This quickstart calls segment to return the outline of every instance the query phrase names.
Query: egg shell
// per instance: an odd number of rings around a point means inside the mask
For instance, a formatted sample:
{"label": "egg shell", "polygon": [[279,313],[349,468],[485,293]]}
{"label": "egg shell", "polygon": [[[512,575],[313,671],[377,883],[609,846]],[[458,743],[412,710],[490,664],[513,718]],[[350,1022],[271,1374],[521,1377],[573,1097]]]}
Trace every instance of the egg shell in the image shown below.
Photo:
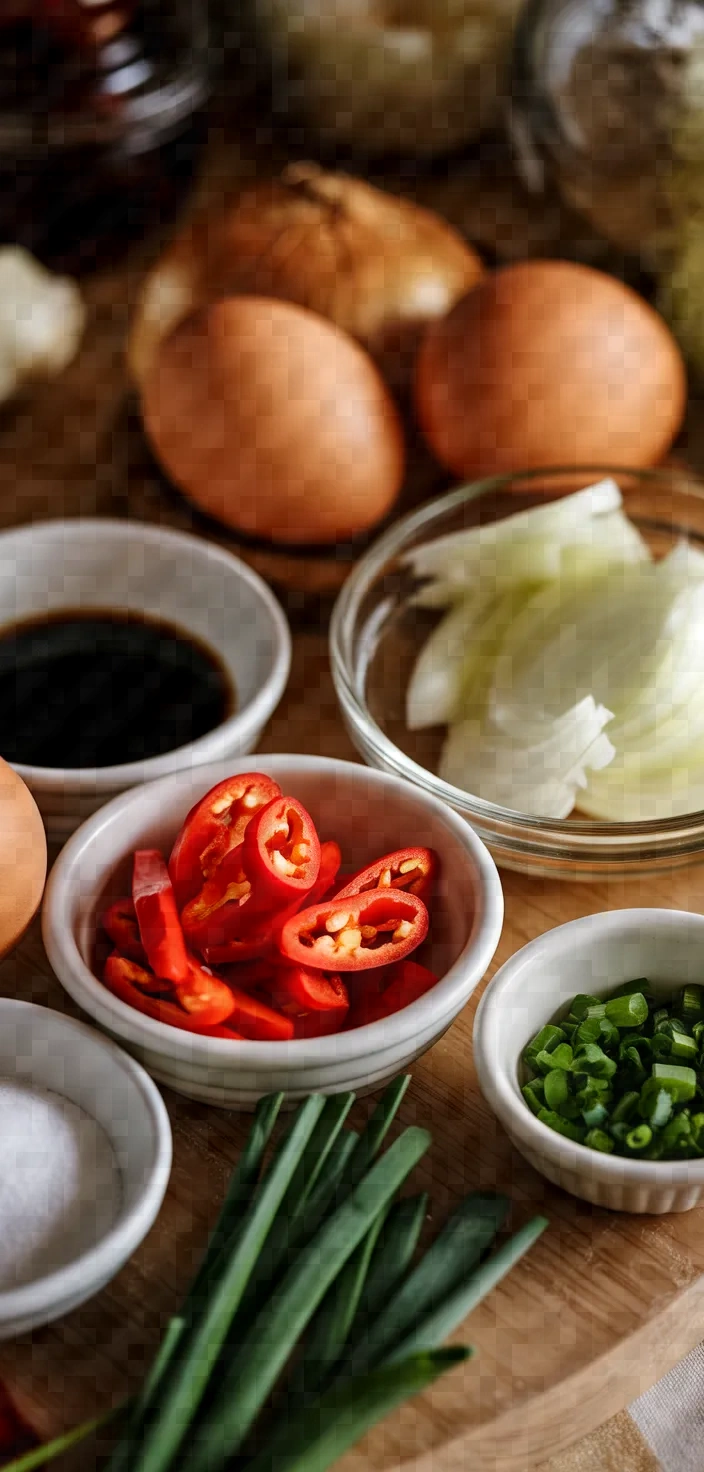
{"label": "egg shell", "polygon": [[0,957],[6,955],[21,937],[39,907],[45,883],[47,863],[47,849],[45,832],[39,811],[32,795],[22,779],[11,766],[0,758],[0,831],[2,838],[0,849]]}
{"label": "egg shell", "polygon": [[561,261],[534,261],[506,267],[485,278],[441,321],[430,326],[418,356],[415,390],[418,417],[425,436],[441,462],[461,476],[590,463],[640,467],[657,464],[676,436],[685,412],[687,389],[685,367],[674,339],[659,315],[622,282],[590,268]]}
{"label": "egg shell", "polygon": [[306,309],[263,297],[230,297],[195,313],[162,343],[143,386],[142,407],[146,432],[167,474],[203,512],[241,531],[285,543],[325,543],[348,538],[373,526],[389,512],[399,493],[404,473],[405,450],[400,417],[389,392],[368,354],[341,330]]}

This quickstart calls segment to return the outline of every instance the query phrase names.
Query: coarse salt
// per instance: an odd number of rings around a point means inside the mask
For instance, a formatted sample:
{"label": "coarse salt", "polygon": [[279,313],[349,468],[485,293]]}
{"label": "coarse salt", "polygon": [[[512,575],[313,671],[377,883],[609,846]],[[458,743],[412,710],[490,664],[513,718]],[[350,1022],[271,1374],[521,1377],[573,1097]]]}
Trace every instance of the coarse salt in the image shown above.
{"label": "coarse salt", "polygon": [[12,1290],[65,1266],[98,1242],[114,1223],[121,1208],[122,1190],[119,1166],[106,1132],[88,1113],[61,1095],[14,1079],[0,1078],[0,1291]]}

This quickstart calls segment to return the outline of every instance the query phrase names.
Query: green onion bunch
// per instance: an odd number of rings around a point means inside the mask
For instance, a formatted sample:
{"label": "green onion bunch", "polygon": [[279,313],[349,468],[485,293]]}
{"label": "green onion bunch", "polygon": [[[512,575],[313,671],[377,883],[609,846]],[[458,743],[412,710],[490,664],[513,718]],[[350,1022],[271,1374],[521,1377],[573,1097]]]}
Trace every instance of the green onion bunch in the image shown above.
{"label": "green onion bunch", "polygon": [[526,1103],[541,1122],[569,1139],[604,1153],[651,1160],[677,1160],[704,1157],[704,986],[686,985],[667,1006],[654,1000],[647,979],[641,978],[625,984],[605,999],[583,994],[575,995],[566,1019],[543,1027],[523,1051],[523,1061],[530,1076],[522,1090]]}
{"label": "green onion bunch", "polygon": [[[300,1104],[274,1142],[274,1129],[284,1096],[266,1096],[260,1103],[203,1260],[177,1317],[171,1320],[142,1392],[115,1413],[119,1433],[104,1472],[222,1472],[236,1463],[239,1472],[323,1472],[375,1422],[472,1353],[467,1346],[441,1347],[444,1340],[525,1253],[548,1224],[538,1216],[489,1254],[508,1212],[509,1200],[497,1194],[472,1193],[459,1204],[425,1254],[416,1251],[428,1204],[426,1196],[397,1194],[432,1141],[428,1131],[407,1127],[383,1153],[381,1147],[410,1080],[404,1076],[390,1086],[360,1135],[344,1127],[355,1095],[311,1096]],[[31,1472],[96,1429],[94,1421],[17,1460],[5,1472]]]}

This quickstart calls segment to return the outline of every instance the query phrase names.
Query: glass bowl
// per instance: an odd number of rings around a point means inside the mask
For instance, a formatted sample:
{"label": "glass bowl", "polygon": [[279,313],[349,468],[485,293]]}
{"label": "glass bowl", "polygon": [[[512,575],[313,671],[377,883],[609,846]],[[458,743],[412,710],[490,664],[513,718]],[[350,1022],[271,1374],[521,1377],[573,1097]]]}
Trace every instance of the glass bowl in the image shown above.
{"label": "glass bowl", "polygon": [[486,479],[458,489],[420,508],[393,525],[365,554],[346,583],[334,607],[330,635],[332,673],[343,716],[354,745],[369,765],[397,774],[449,804],[470,822],[501,866],[551,878],[592,879],[607,875],[633,877],[665,871],[701,859],[704,851],[704,810],[666,820],[614,824],[585,818],[545,819],[503,808],[449,784],[435,774],[446,727],[410,732],[405,725],[405,694],[418,650],[444,613],[416,606],[412,600],[418,581],[403,560],[412,549],[447,534],[498,520],[520,510],[549,501],[610,475],[620,485],[625,510],[658,558],[683,537],[704,551],[704,484],[681,470],[635,471],[596,466],[519,473]]}

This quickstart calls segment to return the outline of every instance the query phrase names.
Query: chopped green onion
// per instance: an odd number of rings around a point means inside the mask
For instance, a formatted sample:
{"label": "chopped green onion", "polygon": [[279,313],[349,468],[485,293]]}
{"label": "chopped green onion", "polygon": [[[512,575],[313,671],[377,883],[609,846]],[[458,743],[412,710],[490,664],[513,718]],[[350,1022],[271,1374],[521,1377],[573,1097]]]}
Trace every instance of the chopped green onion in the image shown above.
{"label": "chopped green onion", "polygon": [[679,1151],[686,1150],[691,1143],[691,1125],[689,1119],[681,1115],[675,1115],[662,1132],[662,1141],[665,1149]]}
{"label": "chopped green onion", "polygon": [[669,1014],[666,1008],[658,1008],[652,1015],[653,1032],[659,1031],[662,1024],[669,1021]]}
{"label": "chopped green onion", "polygon": [[675,1033],[672,1040],[671,1057],[696,1063],[699,1051],[695,1039],[683,1033]]}
{"label": "chopped green onion", "polygon": [[601,1033],[601,1019],[597,1017],[588,1017],[576,1028],[576,1041],[577,1045],[582,1044],[595,1043],[599,1040]]}
{"label": "chopped green onion", "polygon": [[537,1115],[545,1104],[545,1100],[544,1091],[539,1092],[536,1088],[536,1084],[542,1084],[542,1080],[536,1079],[522,1087],[522,1094],[532,1112]]}
{"label": "chopped green onion", "polygon": [[655,1063],[652,1067],[652,1078],[669,1091],[676,1102],[684,1103],[693,1098],[697,1087],[697,1080],[695,1071],[689,1067],[665,1063]]}
{"label": "chopped green onion", "polygon": [[584,1144],[603,1153],[611,1153],[614,1148],[614,1143],[611,1137],[601,1129],[597,1128],[591,1128],[585,1137]]}
{"label": "chopped green onion", "polygon": [[543,1050],[539,1052],[535,1060],[536,1065],[542,1074],[546,1074],[553,1069],[566,1069],[571,1066],[573,1058],[573,1049],[568,1043],[560,1043],[551,1051]]}
{"label": "chopped green onion", "polygon": [[590,1007],[601,1005],[600,998],[586,994],[578,994],[573,1000],[570,1009],[569,1016],[569,1020],[580,1022],[584,1020]]}
{"label": "chopped green onion", "polygon": [[565,1041],[565,1034],[561,1027],[549,1024],[542,1028],[539,1032],[524,1049],[523,1060],[530,1067],[534,1067],[537,1056],[541,1051],[550,1052],[561,1043]]}
{"label": "chopped green onion", "polygon": [[704,987],[692,984],[684,987],[681,999],[681,1008],[684,1019],[692,1024],[704,1018]]}
{"label": "chopped green onion", "polygon": [[627,1133],[625,1142],[629,1150],[636,1151],[640,1151],[649,1146],[652,1140],[652,1131],[648,1125],[644,1123],[633,1128]]}
{"label": "chopped green onion", "polygon": [[628,1121],[633,1118],[638,1107],[640,1096],[638,1092],[634,1091],[629,1091],[621,1097],[614,1107],[611,1116],[612,1122]]}
{"label": "chopped green onion", "polygon": [[607,1055],[601,1047],[596,1044],[585,1044],[575,1053],[572,1065],[573,1069],[576,1073],[584,1073],[591,1077],[609,1079],[616,1073],[617,1063]]}
{"label": "chopped green onion", "polygon": [[555,1131],[575,1142],[583,1142],[586,1132],[583,1127],[564,1118],[556,1112],[542,1108],[537,1117],[542,1122]]}
{"label": "chopped green onion", "polygon": [[609,1117],[608,1111],[605,1105],[601,1103],[596,1103],[587,1108],[582,1108],[582,1116],[585,1123],[590,1130],[598,1129],[601,1125],[605,1124]]}
{"label": "chopped green onion", "polygon": [[620,997],[616,997],[605,1003],[605,1015],[619,1029],[642,1026],[649,1014],[648,1004],[642,993],[636,992]]}
{"label": "chopped green onion", "polygon": [[672,1114],[673,1104],[673,1096],[669,1090],[651,1077],[643,1086],[639,1100],[639,1111],[643,1119],[650,1124],[651,1128],[660,1129],[666,1125]]}
{"label": "chopped green onion", "polygon": [[544,1080],[544,1096],[545,1106],[549,1109],[556,1110],[567,1118],[576,1118],[579,1112],[579,1107],[576,1100],[570,1093],[569,1076],[563,1069],[554,1069],[547,1074]]}
{"label": "chopped green onion", "polygon": [[633,993],[641,993],[649,1001],[651,996],[649,983],[647,978],[642,977],[623,984],[614,990],[613,997],[618,997],[627,996]]}

